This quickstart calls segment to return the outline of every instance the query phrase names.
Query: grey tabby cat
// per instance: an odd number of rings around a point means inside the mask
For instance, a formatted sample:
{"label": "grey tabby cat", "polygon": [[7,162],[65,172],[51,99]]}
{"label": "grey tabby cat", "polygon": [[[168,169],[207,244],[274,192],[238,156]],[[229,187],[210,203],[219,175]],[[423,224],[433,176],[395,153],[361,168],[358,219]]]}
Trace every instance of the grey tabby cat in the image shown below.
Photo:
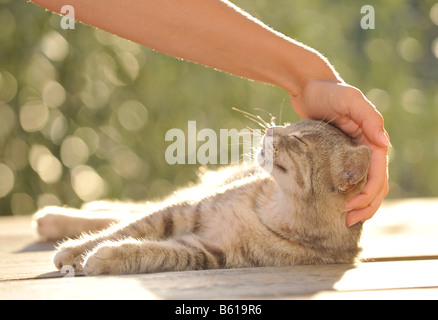
{"label": "grey tabby cat", "polygon": [[74,240],[68,240],[60,245],[54,260],[56,267],[71,266],[90,275],[147,273],[152,272],[306,264],[353,263],[360,252],[359,241],[362,230],[361,223],[347,229],[345,222],[347,214],[342,211],[346,201],[359,193],[366,182],[370,156],[369,148],[362,146],[357,146],[343,132],[328,124],[311,120],[302,120],[286,127],[274,127],[267,130],[264,138],[274,142],[263,147],[258,156],[258,165],[230,167],[216,172],[206,172],[199,186],[183,191],[160,204],[140,204],[97,202],[86,204],[81,210],[53,207],[48,207],[35,214],[35,221],[39,234],[46,239],[58,239],[81,236]]}

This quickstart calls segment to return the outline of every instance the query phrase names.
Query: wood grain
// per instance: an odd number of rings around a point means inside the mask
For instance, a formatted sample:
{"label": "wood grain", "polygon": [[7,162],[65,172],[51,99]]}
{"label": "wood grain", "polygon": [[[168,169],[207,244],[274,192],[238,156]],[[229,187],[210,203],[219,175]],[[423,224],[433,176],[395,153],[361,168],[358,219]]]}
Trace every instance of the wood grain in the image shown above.
{"label": "wood grain", "polygon": [[378,261],[361,263],[354,265],[331,265],[293,266],[278,268],[257,268],[177,272],[123,276],[85,277],[80,273],[71,278],[72,274],[58,272],[52,262],[55,244],[39,242],[30,224],[31,217],[0,217],[0,299],[417,299],[438,299],[438,215],[438,199],[412,199],[386,202],[373,219],[365,224],[362,242],[364,249],[363,256],[368,261]]}

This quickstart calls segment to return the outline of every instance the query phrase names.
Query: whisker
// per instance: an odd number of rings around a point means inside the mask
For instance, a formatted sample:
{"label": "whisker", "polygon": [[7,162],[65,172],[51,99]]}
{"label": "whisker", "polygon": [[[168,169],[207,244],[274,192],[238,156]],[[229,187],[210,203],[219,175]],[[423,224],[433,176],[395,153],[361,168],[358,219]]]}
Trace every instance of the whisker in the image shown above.
{"label": "whisker", "polygon": [[[241,113],[247,118],[255,122],[264,128],[268,128],[269,126],[264,119],[262,119],[259,115],[255,115],[245,111],[239,109],[234,107],[232,107],[232,110],[237,111]],[[259,122],[261,121],[262,123]]]}
{"label": "whisker", "polygon": [[258,121],[256,117],[256,115],[254,115],[248,112],[238,109],[234,107],[232,107],[232,110],[237,111],[241,113],[246,117],[251,120],[255,122],[259,122]]}
{"label": "whisker", "polygon": [[261,111],[265,113],[266,113],[272,117],[273,117],[271,113],[261,108],[255,108],[253,109],[257,111]]}
{"label": "whisker", "polygon": [[239,109],[235,107],[232,107],[232,110],[239,112],[243,114],[246,114],[247,115],[255,118],[257,116],[246,111]]}
{"label": "whisker", "polygon": [[[276,117],[275,117],[269,112],[263,109],[259,108],[255,108],[254,110],[261,111],[266,113],[271,117],[270,120],[272,122],[268,123],[267,124],[264,120],[264,123],[266,123],[268,128],[273,126],[277,126],[275,125],[275,121]],[[260,116],[257,117],[261,118]]]}
{"label": "whisker", "polygon": [[260,115],[257,115],[257,118],[262,121],[265,126],[265,128],[269,128],[269,124],[262,118],[261,119]]}
{"label": "whisker", "polygon": [[251,118],[250,116],[244,115],[244,117],[245,117],[252,121],[256,123],[263,128],[266,129],[266,126],[265,125],[261,123],[256,119]]}
{"label": "whisker", "polygon": [[[250,131],[249,134],[252,136],[257,135],[261,135],[262,133],[263,132],[259,129],[255,129],[248,126],[244,127]],[[263,133],[264,135],[264,132]]]}

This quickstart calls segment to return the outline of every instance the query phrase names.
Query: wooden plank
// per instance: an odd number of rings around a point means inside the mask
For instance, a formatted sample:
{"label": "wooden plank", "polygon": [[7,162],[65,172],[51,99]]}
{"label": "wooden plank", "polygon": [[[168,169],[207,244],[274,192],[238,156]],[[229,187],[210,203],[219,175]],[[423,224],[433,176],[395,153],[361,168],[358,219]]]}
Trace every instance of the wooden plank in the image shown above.
{"label": "wooden plank", "polygon": [[44,252],[31,252],[19,254],[0,254],[0,281],[5,280],[26,279],[37,278],[58,277],[62,276],[56,269],[52,262],[52,252],[42,251]]}
{"label": "wooden plank", "polygon": [[357,265],[296,266],[276,268],[256,268],[178,272],[123,276],[111,276],[47,279],[40,280],[0,281],[0,299],[260,299],[303,298],[308,299],[321,298],[330,293],[340,293],[354,297],[355,293],[363,291],[402,290],[413,289],[418,291],[428,289],[429,298],[438,292],[438,259],[427,261],[411,261],[364,263]]}
{"label": "wooden plank", "polygon": [[[380,299],[425,297],[438,300],[438,261],[432,258],[438,255],[438,199],[416,199],[399,201],[386,202],[373,219],[366,223],[362,242],[365,257],[378,260],[405,259],[433,259],[427,260],[385,262],[370,262],[353,265],[297,266],[278,268],[259,268],[179,272],[124,276],[94,277],[69,277],[56,271],[51,260],[54,250],[53,243],[39,243],[30,225],[30,217],[9,217],[0,219],[0,299],[218,299],[259,299],[272,298],[293,299],[297,298],[314,299],[365,299],[374,297]],[[28,279],[18,281],[13,279]]]}
{"label": "wooden plank", "polygon": [[[438,258],[438,199],[410,199],[410,200],[386,201],[375,217],[365,224],[362,242],[364,249],[363,257],[370,260],[385,261],[392,260]],[[15,279],[26,279],[36,277],[46,277],[63,276],[55,273],[56,269],[52,263],[54,243],[40,243],[30,225],[31,217],[1,217],[0,222],[0,280]]]}
{"label": "wooden plank", "polygon": [[365,223],[361,244],[364,250],[362,256],[367,259],[372,260],[383,261],[390,260],[413,259],[421,257],[428,258],[426,257],[438,258],[438,198],[426,198],[424,199],[413,199],[386,201],[384,203],[374,217]]}
{"label": "wooden plank", "polygon": [[31,278],[59,276],[52,262],[52,257],[54,250],[54,243],[47,243],[39,242],[34,231],[31,227],[31,217],[23,216],[25,217],[2,217],[0,220],[0,280],[15,279],[24,279]]}

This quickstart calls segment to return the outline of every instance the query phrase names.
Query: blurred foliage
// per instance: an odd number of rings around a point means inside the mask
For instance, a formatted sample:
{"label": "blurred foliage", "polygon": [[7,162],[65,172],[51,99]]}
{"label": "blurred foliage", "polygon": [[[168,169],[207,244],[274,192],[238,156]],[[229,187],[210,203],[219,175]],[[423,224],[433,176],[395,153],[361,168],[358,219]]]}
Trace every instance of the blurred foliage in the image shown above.
{"label": "blurred foliage", "polygon": [[[171,143],[164,140],[167,130],[178,127],[187,133],[187,121],[196,120],[198,129],[244,128],[255,124],[230,108],[235,107],[269,118],[268,112],[277,117],[277,121],[294,121],[298,119],[290,106],[288,95],[280,89],[241,79],[194,64],[169,57],[96,29],[77,23],[75,30],[63,30],[60,26],[61,18],[23,0],[0,0],[0,214],[28,214],[45,205],[80,205],[82,201],[104,198],[141,200],[159,197],[195,179],[197,165],[168,165],[164,159],[165,149]],[[236,4],[279,31],[319,50],[329,59],[347,82],[360,88],[382,113],[393,144],[390,169],[390,197],[438,196],[438,90],[438,5],[435,0],[411,1],[366,1],[375,8],[376,30],[362,30],[360,26],[362,1],[286,0],[235,0]]]}

